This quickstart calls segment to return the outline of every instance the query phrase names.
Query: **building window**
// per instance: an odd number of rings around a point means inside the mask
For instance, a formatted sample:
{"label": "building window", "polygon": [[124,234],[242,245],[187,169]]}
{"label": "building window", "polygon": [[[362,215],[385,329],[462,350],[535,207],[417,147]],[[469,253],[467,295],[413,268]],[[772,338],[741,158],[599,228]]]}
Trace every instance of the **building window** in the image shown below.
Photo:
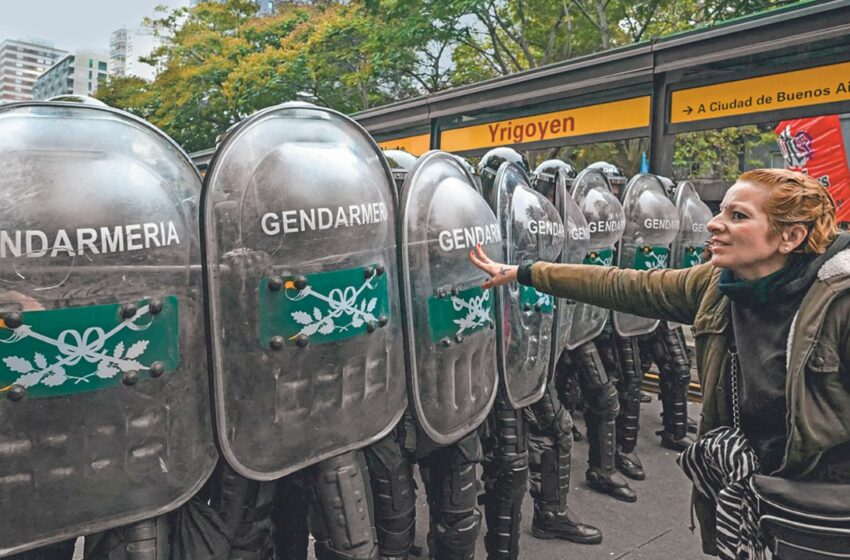
{"label": "building window", "polygon": [[92,68],[93,66],[93,61],[94,60],[90,59],[89,58],[88,63],[89,68]]}
{"label": "building window", "polygon": [[98,65],[98,69],[101,71],[107,71],[107,63],[105,62],[99,62]]}

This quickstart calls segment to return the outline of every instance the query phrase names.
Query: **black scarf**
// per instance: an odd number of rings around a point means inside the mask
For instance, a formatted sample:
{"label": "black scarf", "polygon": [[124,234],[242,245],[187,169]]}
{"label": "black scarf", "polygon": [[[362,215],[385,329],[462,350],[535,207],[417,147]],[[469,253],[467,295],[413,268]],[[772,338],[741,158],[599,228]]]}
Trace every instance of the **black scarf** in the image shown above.
{"label": "black scarf", "polygon": [[771,304],[807,290],[816,279],[818,270],[829,259],[850,244],[850,234],[840,234],[823,254],[819,255],[811,253],[794,253],[790,255],[786,264],[782,269],[759,279],[750,281],[741,279],[729,269],[722,270],[718,286],[719,290],[738,305],[748,306]]}

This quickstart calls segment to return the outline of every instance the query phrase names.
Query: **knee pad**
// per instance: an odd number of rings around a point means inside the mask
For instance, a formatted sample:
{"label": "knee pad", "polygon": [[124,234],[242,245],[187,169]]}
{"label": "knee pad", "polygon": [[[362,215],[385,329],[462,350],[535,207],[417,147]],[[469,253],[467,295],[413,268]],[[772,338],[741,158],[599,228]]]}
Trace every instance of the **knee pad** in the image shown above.
{"label": "knee pad", "polygon": [[438,520],[433,531],[433,538],[440,547],[451,550],[459,551],[474,550],[480,530],[481,522],[481,513],[476,509],[461,514],[446,516]]}

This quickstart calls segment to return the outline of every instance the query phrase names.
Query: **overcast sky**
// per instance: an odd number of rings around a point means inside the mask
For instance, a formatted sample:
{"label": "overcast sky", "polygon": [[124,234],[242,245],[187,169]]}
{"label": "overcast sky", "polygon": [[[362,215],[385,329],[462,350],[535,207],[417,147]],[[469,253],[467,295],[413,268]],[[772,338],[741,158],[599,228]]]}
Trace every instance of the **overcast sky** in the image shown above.
{"label": "overcast sky", "polygon": [[121,27],[137,27],[145,16],[153,15],[156,5],[174,7],[187,6],[190,0],[0,0],[0,42],[5,39],[27,39],[36,38],[50,42],[57,48],[71,51],[82,48],[109,51],[109,40],[111,32]]}

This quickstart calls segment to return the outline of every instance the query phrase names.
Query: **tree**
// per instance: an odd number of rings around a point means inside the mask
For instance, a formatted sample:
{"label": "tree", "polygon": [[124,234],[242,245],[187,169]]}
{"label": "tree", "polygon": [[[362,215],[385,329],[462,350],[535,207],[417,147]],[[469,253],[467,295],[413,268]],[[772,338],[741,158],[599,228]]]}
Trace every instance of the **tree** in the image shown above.
{"label": "tree", "polygon": [[[747,12],[781,4],[783,0],[405,0],[293,0],[281,2],[273,16],[256,17],[256,6],[251,0],[228,0],[172,10],[162,8],[146,22],[164,42],[145,60],[164,69],[153,82],[114,78],[97,95],[112,105],[125,108],[158,125],[190,151],[212,146],[217,135],[256,110],[288,100],[306,98],[347,113],[512,73],[710,23]],[[636,159],[633,144],[612,142],[615,163],[631,166]]]}

